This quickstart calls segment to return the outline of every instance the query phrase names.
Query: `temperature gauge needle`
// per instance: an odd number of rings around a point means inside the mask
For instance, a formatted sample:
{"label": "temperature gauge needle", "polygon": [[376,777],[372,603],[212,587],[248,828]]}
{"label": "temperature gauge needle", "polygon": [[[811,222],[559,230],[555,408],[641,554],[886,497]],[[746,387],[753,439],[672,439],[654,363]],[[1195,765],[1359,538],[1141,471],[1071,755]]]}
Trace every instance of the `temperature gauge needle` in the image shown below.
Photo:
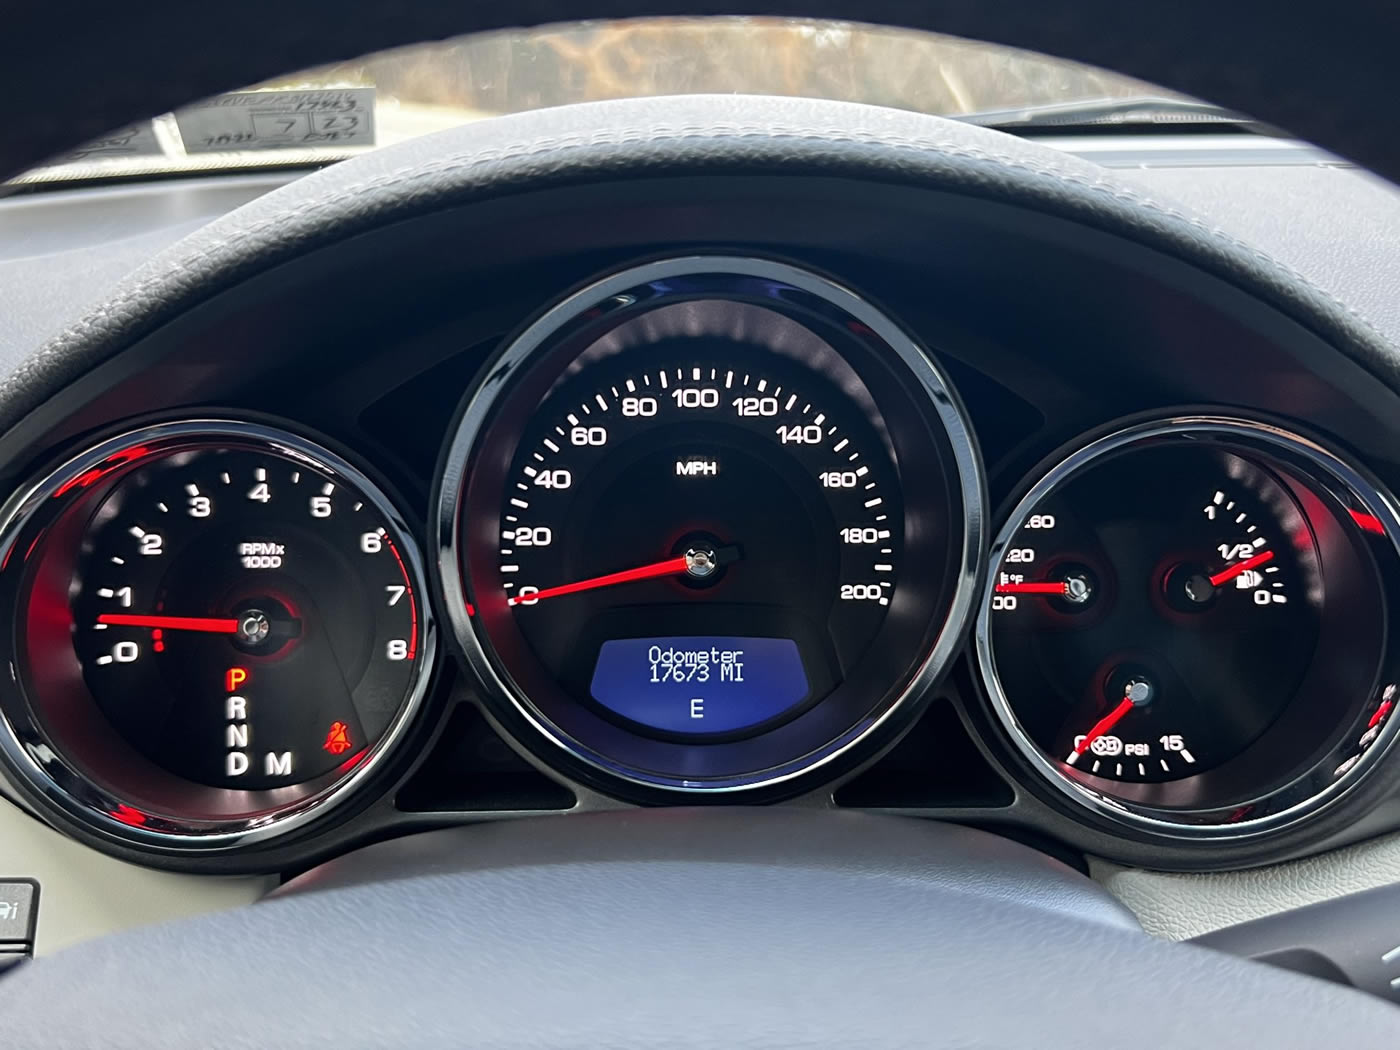
{"label": "temperature gauge needle", "polygon": [[1089,576],[1080,571],[1072,571],[1061,580],[1029,581],[1005,581],[997,583],[994,588],[994,593],[1014,595],[1020,594],[1063,599],[1073,606],[1086,607],[1094,595],[1095,588]]}
{"label": "temperature gauge needle", "polygon": [[1063,582],[1036,582],[998,583],[995,587],[995,592],[1001,594],[1032,594],[1062,596],[1067,596],[1069,592],[1068,583]]}
{"label": "temperature gauge needle", "polygon": [[700,578],[710,575],[715,569],[739,559],[739,548],[735,545],[712,551],[690,551],[685,554],[647,565],[543,589],[527,595],[517,595],[509,598],[507,604],[511,606],[648,579],[687,573]]}

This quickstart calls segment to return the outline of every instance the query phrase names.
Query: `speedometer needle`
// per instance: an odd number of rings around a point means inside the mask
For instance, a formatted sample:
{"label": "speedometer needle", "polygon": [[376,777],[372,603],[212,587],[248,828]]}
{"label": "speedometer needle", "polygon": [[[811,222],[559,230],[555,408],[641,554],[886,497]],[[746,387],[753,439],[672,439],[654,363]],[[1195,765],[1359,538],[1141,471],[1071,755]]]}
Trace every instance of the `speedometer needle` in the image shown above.
{"label": "speedometer needle", "polygon": [[530,593],[509,597],[507,605],[514,606],[585,591],[664,576],[677,575],[690,572],[698,576],[708,575],[714,568],[739,559],[739,549],[736,545],[704,553],[707,559],[701,563],[709,566],[703,571],[697,571],[697,555],[692,552],[647,565],[564,584]]}
{"label": "speedometer needle", "polygon": [[102,614],[97,617],[97,622],[103,625],[190,631],[225,634],[236,634],[239,630],[239,620],[235,618],[209,618],[156,615]]}

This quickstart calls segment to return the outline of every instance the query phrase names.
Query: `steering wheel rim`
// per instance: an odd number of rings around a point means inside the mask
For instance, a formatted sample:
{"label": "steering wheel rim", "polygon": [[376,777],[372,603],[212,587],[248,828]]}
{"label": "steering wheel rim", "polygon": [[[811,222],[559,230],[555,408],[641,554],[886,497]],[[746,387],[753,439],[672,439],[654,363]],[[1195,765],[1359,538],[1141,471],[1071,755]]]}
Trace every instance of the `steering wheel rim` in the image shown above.
{"label": "steering wheel rim", "polygon": [[1199,948],[1149,939],[1100,887],[1055,861],[1001,838],[950,825],[847,813],[704,808],[555,817],[434,832],[369,847],[304,877],[260,905],[94,941],[30,965],[5,982],[0,1039],[35,1050],[84,1046],[154,1050],[181,1047],[415,1048],[716,1047],[989,1047],[1066,1050],[1139,1041],[1160,1050],[1201,1050],[1216,1032],[1278,1050],[1329,1045],[1341,1036],[1356,1045],[1385,1046],[1400,1033],[1400,1012],[1361,993]]}

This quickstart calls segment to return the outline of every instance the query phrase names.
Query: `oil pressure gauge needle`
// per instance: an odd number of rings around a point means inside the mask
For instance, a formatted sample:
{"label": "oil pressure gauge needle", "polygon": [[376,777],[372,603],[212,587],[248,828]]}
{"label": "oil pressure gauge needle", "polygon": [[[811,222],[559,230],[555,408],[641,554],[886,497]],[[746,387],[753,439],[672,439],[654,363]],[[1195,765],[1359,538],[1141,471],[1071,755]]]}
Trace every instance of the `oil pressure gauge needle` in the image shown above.
{"label": "oil pressure gauge needle", "polygon": [[1140,678],[1135,678],[1125,685],[1123,699],[1105,716],[1098,721],[1075,745],[1073,750],[1066,760],[1071,765],[1092,746],[1094,742],[1109,732],[1134,708],[1149,703],[1153,696],[1153,689],[1150,683]]}

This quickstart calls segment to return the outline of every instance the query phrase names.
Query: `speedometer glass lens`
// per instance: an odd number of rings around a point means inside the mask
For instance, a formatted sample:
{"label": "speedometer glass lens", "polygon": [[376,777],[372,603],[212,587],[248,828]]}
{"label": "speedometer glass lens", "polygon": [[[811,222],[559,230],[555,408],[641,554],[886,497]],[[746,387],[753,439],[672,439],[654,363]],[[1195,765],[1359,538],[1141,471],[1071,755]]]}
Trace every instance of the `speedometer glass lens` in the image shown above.
{"label": "speedometer glass lens", "polygon": [[[564,749],[587,775],[607,774],[610,785],[698,790],[768,786],[838,756],[912,703],[943,664],[969,597],[967,555],[978,543],[978,465],[956,402],[933,364],[893,323],[841,288],[792,268],[749,260],[690,260],[653,265],[602,282],[551,311],[513,343],[464,407],[439,508],[449,600],[467,655],[488,691],[511,702],[498,713],[528,743]],[[469,468],[464,488],[452,487],[458,463]],[[911,479],[900,467],[906,461],[923,465]]]}
{"label": "speedometer glass lens", "polygon": [[126,837],[217,841],[273,827],[320,808],[381,755],[422,698],[433,645],[418,558],[395,511],[372,483],[329,452],[294,437],[248,424],[217,423],[162,426],[110,443],[65,466],[35,489],[9,541],[2,579],[18,609],[13,640],[20,696],[7,698],[6,713],[22,762],[46,791],[101,824],[117,823]]}
{"label": "speedometer glass lens", "polygon": [[993,549],[994,565],[980,621],[979,646],[994,703],[1018,745],[1053,782],[1117,818],[1239,832],[1318,803],[1344,785],[1386,730],[1395,688],[1385,624],[1396,560],[1390,505],[1368,481],[1312,443],[1261,424],[1224,420],[1180,420],[1146,426],[1105,439],[1066,460],[1024,497]]}

